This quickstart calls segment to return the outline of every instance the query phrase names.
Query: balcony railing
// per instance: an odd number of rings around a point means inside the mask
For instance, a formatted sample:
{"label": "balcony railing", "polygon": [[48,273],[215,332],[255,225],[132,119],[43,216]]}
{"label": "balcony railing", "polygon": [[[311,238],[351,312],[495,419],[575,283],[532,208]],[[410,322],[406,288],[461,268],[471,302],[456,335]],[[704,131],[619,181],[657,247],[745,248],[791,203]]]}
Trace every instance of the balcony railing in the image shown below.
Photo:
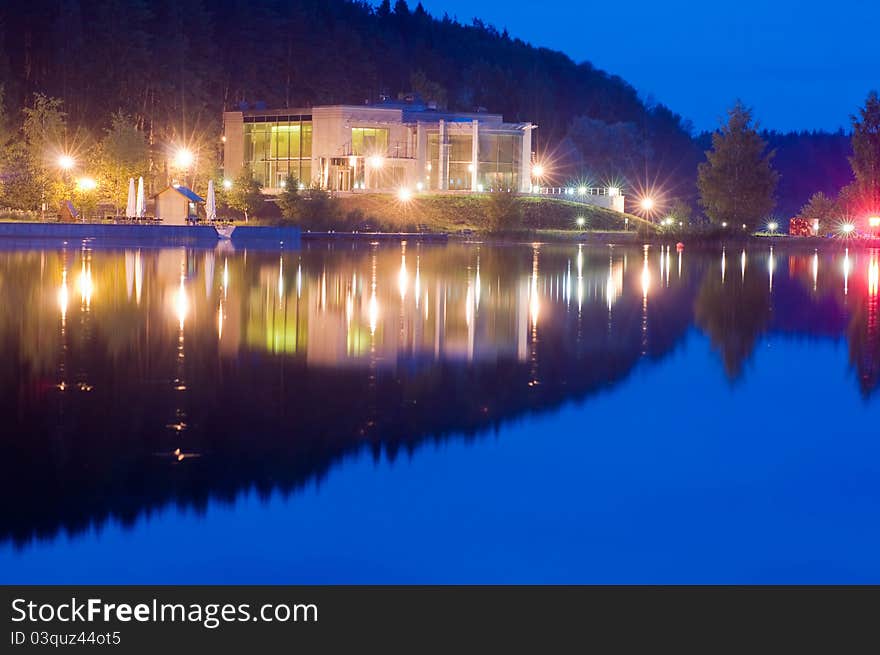
{"label": "balcony railing", "polygon": [[395,142],[390,144],[384,152],[371,150],[365,153],[355,153],[350,142],[342,146],[338,155],[346,157],[353,156],[363,157],[378,156],[395,159],[416,159],[416,153],[415,149],[410,147],[407,142]]}
{"label": "balcony railing", "polygon": [[577,187],[546,187],[535,185],[531,189],[532,195],[540,195],[563,196],[573,200],[590,196],[605,196],[614,197],[623,195],[621,191],[618,187],[587,187],[583,186]]}

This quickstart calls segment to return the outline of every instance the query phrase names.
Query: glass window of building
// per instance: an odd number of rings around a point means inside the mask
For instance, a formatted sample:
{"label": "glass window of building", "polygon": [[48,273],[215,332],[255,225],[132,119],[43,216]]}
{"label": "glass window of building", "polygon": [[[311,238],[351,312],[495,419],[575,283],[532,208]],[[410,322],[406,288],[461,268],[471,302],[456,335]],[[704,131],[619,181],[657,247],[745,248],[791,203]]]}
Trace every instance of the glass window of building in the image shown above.
{"label": "glass window of building", "polygon": [[284,180],[290,176],[307,185],[311,183],[311,151],[312,129],[311,121],[302,120],[298,117],[284,117],[271,121],[255,116],[252,120],[246,120],[244,127],[244,163],[251,171],[253,176],[261,185],[272,188],[279,188]]}
{"label": "glass window of building", "polygon": [[472,134],[450,134],[449,138],[449,177],[448,188],[452,190],[457,189],[470,189],[472,172],[472,147],[473,141]]}
{"label": "glass window of building", "polygon": [[359,156],[369,156],[375,154],[387,155],[388,149],[390,128],[376,128],[354,127],[352,131],[351,146],[352,154]]}
{"label": "glass window of building", "polygon": [[516,190],[519,185],[518,172],[520,168],[522,145],[522,136],[517,134],[507,134],[479,133],[479,183],[487,190]]}

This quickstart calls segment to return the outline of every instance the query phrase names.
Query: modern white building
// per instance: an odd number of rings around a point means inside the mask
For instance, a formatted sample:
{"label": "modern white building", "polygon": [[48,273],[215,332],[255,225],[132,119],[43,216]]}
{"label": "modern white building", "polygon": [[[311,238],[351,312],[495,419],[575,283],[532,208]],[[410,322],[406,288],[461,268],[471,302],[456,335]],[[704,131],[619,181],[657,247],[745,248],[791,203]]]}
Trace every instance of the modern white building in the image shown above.
{"label": "modern white building", "polygon": [[522,192],[531,192],[532,132],[534,123],[506,123],[501,115],[483,112],[459,113],[441,111],[414,99],[375,104],[318,106],[310,108],[269,110],[249,109],[224,113],[224,175],[231,180],[246,166],[269,193],[277,192],[289,175],[304,185],[317,184],[328,190],[343,191],[373,190],[392,191],[404,187],[416,190],[477,192],[504,189]]}

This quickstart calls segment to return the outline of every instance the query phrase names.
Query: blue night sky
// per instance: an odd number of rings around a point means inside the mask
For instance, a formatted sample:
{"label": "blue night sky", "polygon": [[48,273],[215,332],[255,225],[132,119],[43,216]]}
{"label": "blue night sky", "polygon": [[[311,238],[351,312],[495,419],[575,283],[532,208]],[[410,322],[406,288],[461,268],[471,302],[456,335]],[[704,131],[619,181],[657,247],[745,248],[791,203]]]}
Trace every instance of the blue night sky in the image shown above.
{"label": "blue night sky", "polygon": [[835,5],[815,0],[741,0],[735,3],[696,3],[684,0],[631,0],[625,3],[576,3],[564,0],[528,1],[510,0],[423,0],[424,7],[438,18],[445,12],[466,24],[475,16],[532,44],[561,50],[577,61],[586,60],[631,82],[645,98],[650,96],[691,120],[697,130],[715,128],[726,109],[737,97],[754,108],[757,119],[768,129],[788,130],[849,128],[849,115],[855,112],[869,91],[880,86],[877,26],[880,21],[880,4],[863,0]]}

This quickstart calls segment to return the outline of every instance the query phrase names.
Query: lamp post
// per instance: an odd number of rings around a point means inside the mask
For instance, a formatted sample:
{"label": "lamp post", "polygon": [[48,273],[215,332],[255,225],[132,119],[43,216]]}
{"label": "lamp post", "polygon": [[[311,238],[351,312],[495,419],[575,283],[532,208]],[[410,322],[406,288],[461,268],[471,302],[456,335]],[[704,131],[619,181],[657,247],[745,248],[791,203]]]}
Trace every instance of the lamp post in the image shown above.
{"label": "lamp post", "polygon": [[190,169],[196,163],[196,157],[190,149],[184,146],[176,148],[172,162],[175,169],[181,171],[183,178],[183,185],[191,187],[195,185],[194,178],[191,186],[188,182],[187,176]]}

